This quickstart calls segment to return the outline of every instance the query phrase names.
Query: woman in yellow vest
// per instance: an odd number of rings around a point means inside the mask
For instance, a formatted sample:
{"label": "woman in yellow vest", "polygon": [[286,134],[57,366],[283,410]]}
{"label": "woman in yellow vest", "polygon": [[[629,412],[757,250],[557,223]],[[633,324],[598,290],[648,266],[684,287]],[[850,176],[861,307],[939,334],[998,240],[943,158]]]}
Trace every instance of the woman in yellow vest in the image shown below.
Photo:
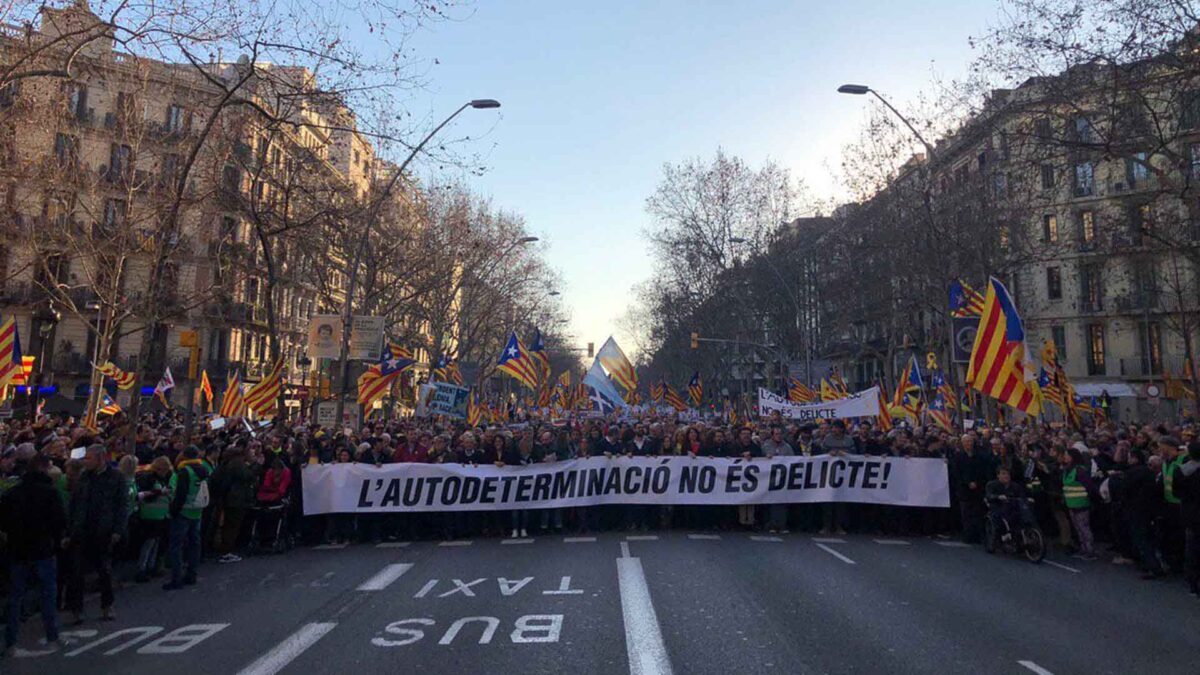
{"label": "woman in yellow vest", "polygon": [[168,515],[170,500],[174,492],[176,479],[169,460],[164,456],[159,456],[151,463],[150,470],[139,473],[136,478],[139,504],[137,515],[143,537],[138,560],[137,583],[145,582],[159,571],[162,554],[165,550],[168,530]]}
{"label": "woman in yellow vest", "polygon": [[1095,560],[1093,537],[1090,524],[1090,502],[1089,493],[1091,489],[1090,472],[1078,444],[1061,455],[1063,495],[1066,506],[1079,543],[1079,556],[1086,560]]}

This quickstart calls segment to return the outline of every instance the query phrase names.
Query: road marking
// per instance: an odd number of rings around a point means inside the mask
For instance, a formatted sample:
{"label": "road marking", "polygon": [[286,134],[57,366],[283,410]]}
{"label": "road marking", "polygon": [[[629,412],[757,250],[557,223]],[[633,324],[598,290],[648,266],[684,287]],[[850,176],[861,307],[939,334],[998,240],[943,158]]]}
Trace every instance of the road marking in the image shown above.
{"label": "road marking", "polygon": [[584,591],[580,589],[570,589],[571,576],[562,576],[559,588],[556,590],[546,590],[542,592],[545,595],[568,595],[583,594]]}
{"label": "road marking", "polygon": [[385,589],[414,566],[409,563],[396,563],[387,565],[380,571],[357,587],[357,591],[380,591]]}
{"label": "road marking", "polygon": [[379,548],[387,549],[391,548],[401,548],[408,547],[412,542],[381,542],[374,547]]}
{"label": "road marking", "polygon": [[626,541],[656,541],[660,538],[656,535],[631,535],[626,537]]}
{"label": "road marking", "polygon": [[958,541],[934,541],[935,544],[943,547],[956,548],[971,548],[971,545],[964,542]]}
{"label": "road marking", "polygon": [[1080,573],[1080,569],[1073,568],[1053,561],[1051,560],[1045,559],[1042,561],[1047,564],[1070,572],[1075,573]]}
{"label": "road marking", "polygon": [[825,538],[815,537],[811,539],[813,542],[822,543],[833,543],[842,544],[846,543],[846,539],[836,538]]}
{"label": "road marking", "polygon": [[830,554],[848,564],[855,565],[856,562],[826,545],[818,542],[815,545]]}
{"label": "road marking", "polygon": [[1038,675],[1054,675],[1052,672],[1040,666],[1033,661],[1025,660],[1019,660],[1018,664],[1035,673]]}
{"label": "road marking", "polygon": [[325,544],[319,545],[314,547],[314,550],[338,550],[346,548],[348,545],[348,543],[340,543],[338,544]]}
{"label": "road marking", "polygon": [[762,542],[781,542],[784,540],[782,538],[773,536],[761,536],[753,535],[749,537],[751,541]]}
{"label": "road marking", "polygon": [[720,535],[712,534],[688,534],[687,537],[694,540],[719,540],[721,539]]}
{"label": "road marking", "polygon": [[506,539],[501,541],[501,545],[509,545],[530,544],[534,542],[535,540],[531,538],[527,538],[525,539]]}
{"label": "road marking", "polygon": [[473,542],[470,540],[458,540],[454,541],[443,541],[438,544],[439,547],[453,547],[470,546]]}
{"label": "road marking", "polygon": [[589,543],[598,541],[596,537],[582,536],[584,537],[566,537],[563,539],[564,543]]}
{"label": "road marking", "polygon": [[238,675],[275,675],[301,654],[333,629],[338,624],[334,623],[310,623],[291,635],[278,645],[245,668],[240,671]]}
{"label": "road marking", "polygon": [[631,675],[670,675],[672,670],[661,632],[657,616],[651,599],[640,559],[628,556],[627,542],[621,542],[624,557],[617,559],[618,575],[628,660]]}
{"label": "road marking", "polygon": [[910,542],[905,540],[885,539],[874,539],[875,544],[884,545],[905,546],[910,545]]}

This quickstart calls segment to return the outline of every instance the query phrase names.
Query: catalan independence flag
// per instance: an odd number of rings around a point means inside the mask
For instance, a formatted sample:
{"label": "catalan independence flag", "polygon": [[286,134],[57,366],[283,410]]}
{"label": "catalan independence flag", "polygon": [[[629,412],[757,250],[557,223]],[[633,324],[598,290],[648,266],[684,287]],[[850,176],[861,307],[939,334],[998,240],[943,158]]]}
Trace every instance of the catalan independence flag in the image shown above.
{"label": "catalan independence flag", "polygon": [[409,354],[408,359],[397,355],[396,350],[389,349],[389,353],[385,355],[383,359],[369,368],[359,377],[357,382],[358,386],[357,401],[364,411],[369,409],[376,401],[384,396],[401,373],[414,364],[415,360],[407,350],[402,350],[401,354]]}
{"label": "catalan independence flag", "polygon": [[665,393],[664,383],[660,382],[651,385],[650,390],[650,394],[652,401],[656,404],[662,404]]}
{"label": "catalan independence flag", "polygon": [[702,401],[703,389],[702,383],[699,372],[695,372],[688,385],[689,398],[693,407],[699,407]]}
{"label": "catalan independence flag", "polygon": [[538,382],[544,385],[548,385],[551,373],[551,366],[548,354],[546,350],[544,338],[539,329],[535,328],[534,337],[529,347],[529,354],[538,365]]}
{"label": "catalan independence flag", "polygon": [[982,314],[970,358],[967,380],[969,386],[1029,415],[1037,415],[1040,411],[1040,398],[1036,394],[1036,374],[1027,359],[1023,326],[1012,299],[1004,285],[993,276],[989,281]]}
{"label": "catalan independence flag", "polygon": [[22,369],[22,358],[18,331],[14,317],[10,317],[0,325],[0,390],[8,386]]}
{"label": "catalan independence flag", "polygon": [[97,410],[97,414],[110,415],[114,415],[121,412],[122,410],[121,406],[112,399],[107,392],[102,392],[102,396],[99,409]]}
{"label": "catalan independence flag", "polygon": [[687,409],[687,406],[683,399],[680,395],[670,384],[664,383],[664,398],[666,403],[678,411],[683,411]]}
{"label": "catalan independence flag", "polygon": [[257,383],[251,386],[245,395],[245,404],[260,418],[267,418],[276,412],[279,395],[282,389],[283,381],[283,372],[284,362],[281,356],[272,366],[270,371]]}
{"label": "catalan independence flag", "polygon": [[878,396],[880,411],[878,418],[878,426],[880,431],[887,433],[893,429],[894,424],[889,407],[884,395],[884,388],[881,383],[878,387]]}
{"label": "catalan independence flag", "polygon": [[226,385],[219,411],[220,416],[226,418],[243,417],[246,412],[245,400],[241,382],[236,372]]}
{"label": "catalan independence flag", "polygon": [[627,391],[635,391],[638,387],[638,379],[636,370],[614,339],[610,336],[602,346],[597,355],[605,371],[609,374],[611,378]]}
{"label": "catalan independence flag", "polygon": [[133,387],[137,379],[136,373],[123,371],[110,361],[106,361],[105,363],[97,367],[101,374],[114,380],[119,388],[123,390],[127,390]]}
{"label": "catalan independence flag", "polygon": [[795,377],[791,377],[788,395],[789,400],[794,403],[811,403],[818,402],[819,395],[814,391]]}
{"label": "catalan independence flag", "polygon": [[981,316],[984,306],[984,297],[961,280],[957,280],[951,283],[949,290],[949,306],[951,316],[958,318]]}
{"label": "catalan independence flag", "polygon": [[520,382],[531,389],[536,389],[538,385],[540,369],[540,363],[531,356],[528,350],[513,332],[507,342],[497,362],[497,369],[512,376]]}

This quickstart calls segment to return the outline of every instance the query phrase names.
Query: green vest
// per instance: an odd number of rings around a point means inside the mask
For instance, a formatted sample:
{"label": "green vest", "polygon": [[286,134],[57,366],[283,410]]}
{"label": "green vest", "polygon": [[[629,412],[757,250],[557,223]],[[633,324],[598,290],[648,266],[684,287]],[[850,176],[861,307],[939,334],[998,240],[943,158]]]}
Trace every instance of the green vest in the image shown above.
{"label": "green vest", "polygon": [[1063,494],[1066,506],[1070,509],[1082,509],[1090,507],[1090,501],[1086,489],[1083,484],[1077,481],[1076,474],[1078,467],[1072,467],[1071,470],[1063,474]]}
{"label": "green vest", "polygon": [[176,485],[176,477],[173,472],[168,479],[168,488],[166,493],[153,498],[148,499],[141,504],[140,511],[140,519],[148,521],[160,521],[164,520],[168,517],[170,501]]}
{"label": "green vest", "polygon": [[1163,483],[1164,497],[1165,501],[1171,504],[1181,504],[1181,500],[1174,494],[1173,487],[1173,477],[1175,468],[1181,466],[1184,462],[1185,457],[1183,453],[1179,453],[1173,461],[1163,466]]}
{"label": "green vest", "polygon": [[[191,466],[182,467],[187,480],[183,483],[176,482],[176,490],[183,489],[187,490],[184,504],[190,503],[198,493],[201,482]],[[193,520],[200,520],[203,509],[184,506],[180,512],[183,517]]]}

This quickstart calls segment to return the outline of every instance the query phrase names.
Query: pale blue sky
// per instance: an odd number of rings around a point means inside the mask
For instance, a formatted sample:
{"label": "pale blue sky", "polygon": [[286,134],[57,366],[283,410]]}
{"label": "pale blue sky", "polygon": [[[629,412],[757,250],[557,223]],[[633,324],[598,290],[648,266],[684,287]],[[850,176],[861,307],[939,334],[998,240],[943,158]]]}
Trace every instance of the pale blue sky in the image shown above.
{"label": "pale blue sky", "polygon": [[901,106],[938,77],[961,76],[971,56],[967,37],[980,34],[998,10],[995,0],[962,0],[799,2],[479,1],[463,20],[438,24],[414,39],[418,55],[439,61],[429,70],[430,90],[412,102],[416,115],[441,116],[469,98],[488,97],[502,101],[501,111],[467,111],[448,136],[486,133],[470,147],[485,155],[488,172],[467,182],[502,208],[521,213],[548,248],[548,257],[564,276],[561,292],[572,315],[577,344],[600,343],[611,333],[622,339],[616,322],[632,299],[631,287],[649,275],[651,262],[641,233],[649,222],[643,203],[660,179],[662,163],[711,154],[720,146],[754,164],[772,158],[806,181],[815,196],[827,198],[838,194],[833,176],[842,146],[853,140],[865,118],[865,99],[835,93],[843,81],[871,84]]}

